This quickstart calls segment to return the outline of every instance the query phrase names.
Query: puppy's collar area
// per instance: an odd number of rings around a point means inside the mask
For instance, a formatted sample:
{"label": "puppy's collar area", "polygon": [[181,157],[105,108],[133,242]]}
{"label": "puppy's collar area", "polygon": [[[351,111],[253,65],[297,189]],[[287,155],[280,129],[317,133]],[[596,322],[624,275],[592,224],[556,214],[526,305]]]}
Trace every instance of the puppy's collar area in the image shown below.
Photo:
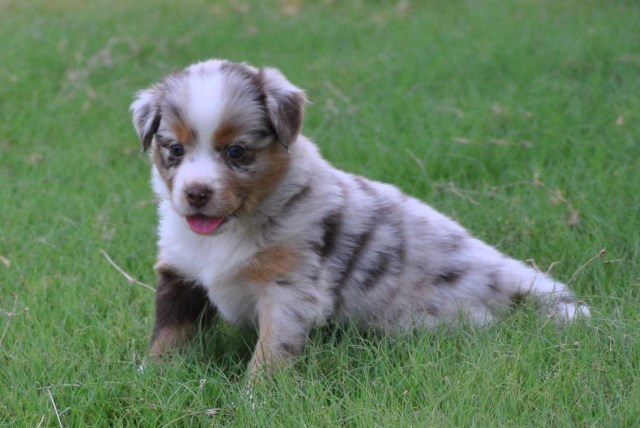
{"label": "puppy's collar area", "polygon": [[227,220],[222,217],[213,217],[200,214],[196,214],[194,215],[190,215],[185,217],[189,227],[194,233],[202,235],[210,235],[214,233],[219,227],[222,224]]}

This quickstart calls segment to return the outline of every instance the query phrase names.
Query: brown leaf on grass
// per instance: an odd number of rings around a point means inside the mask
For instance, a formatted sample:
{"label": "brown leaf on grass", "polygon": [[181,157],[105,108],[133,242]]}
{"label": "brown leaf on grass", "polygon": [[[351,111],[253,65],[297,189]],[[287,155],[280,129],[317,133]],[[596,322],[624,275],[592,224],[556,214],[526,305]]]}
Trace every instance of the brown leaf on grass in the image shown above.
{"label": "brown leaf on grass", "polygon": [[258,29],[255,25],[251,24],[250,24],[245,27],[246,34],[250,36],[254,36],[258,34]]}
{"label": "brown leaf on grass", "polygon": [[622,115],[621,115],[617,117],[615,123],[618,126],[623,126],[625,122],[625,117]]}
{"label": "brown leaf on grass", "polygon": [[555,188],[557,189],[554,189],[550,196],[550,198],[552,205],[556,206],[561,205],[566,203],[566,199],[564,196],[564,192],[560,189]]}
{"label": "brown leaf on grass", "polygon": [[220,17],[226,14],[226,10],[222,6],[218,5],[213,5],[209,10],[209,11],[212,15]]}
{"label": "brown leaf on grass", "polygon": [[250,11],[250,7],[249,4],[245,3],[235,3],[233,6],[233,10],[234,12],[242,14],[247,13]]}
{"label": "brown leaf on grass", "polygon": [[640,56],[638,55],[623,55],[615,59],[617,62],[626,63],[635,63],[640,64]]}
{"label": "brown leaf on grass", "polygon": [[519,142],[519,144],[523,147],[529,149],[534,147],[536,145],[531,141],[527,140],[524,140]]}
{"label": "brown leaf on grass", "polygon": [[86,91],[86,99],[83,104],[82,107],[82,112],[85,113],[90,109],[91,105],[91,101],[97,97],[97,92],[96,94],[95,90],[90,87],[88,87]]}
{"label": "brown leaf on grass", "polygon": [[9,268],[11,264],[11,261],[7,258],[1,255],[0,256],[0,263],[1,263],[7,268]]}
{"label": "brown leaf on grass", "polygon": [[328,98],[325,103],[325,106],[326,110],[335,115],[339,114],[339,110],[336,105],[334,101],[330,98]]}
{"label": "brown leaf on grass", "polygon": [[509,141],[508,140],[500,139],[492,139],[488,141],[489,144],[498,145],[509,145]]}
{"label": "brown leaf on grass", "polygon": [[495,138],[484,141],[482,140],[474,140],[469,138],[463,137],[456,137],[454,140],[456,143],[466,145],[476,144],[481,145],[499,145],[504,146],[512,144],[509,140]]}
{"label": "brown leaf on grass", "polygon": [[408,13],[411,6],[411,4],[409,0],[400,0],[396,6],[396,10],[400,15],[404,16]]}
{"label": "brown leaf on grass", "polygon": [[579,214],[576,210],[572,209],[570,211],[569,217],[567,221],[568,226],[573,227],[577,226],[580,222],[580,218]]}
{"label": "brown leaf on grass", "polygon": [[44,159],[44,155],[43,155],[39,153],[33,153],[29,156],[28,160],[30,164],[35,166],[36,165],[40,164]]}
{"label": "brown leaf on grass", "polygon": [[285,16],[291,17],[296,16],[299,14],[301,8],[302,2],[301,0],[280,0],[280,13]]}
{"label": "brown leaf on grass", "polygon": [[544,182],[541,180],[540,173],[539,171],[535,171],[534,174],[533,181],[533,185],[536,187],[544,187]]}
{"label": "brown leaf on grass", "polygon": [[475,143],[473,141],[473,140],[463,137],[456,137],[454,140],[456,143],[466,145]]}
{"label": "brown leaf on grass", "polygon": [[451,110],[457,118],[464,118],[465,116],[465,112],[462,110],[458,108],[454,107],[452,107]]}
{"label": "brown leaf on grass", "polygon": [[385,13],[378,13],[374,14],[371,18],[372,21],[375,25],[382,26],[386,24],[388,19]]}
{"label": "brown leaf on grass", "polygon": [[134,207],[137,208],[142,208],[155,204],[155,201],[153,200],[139,200],[134,203]]}

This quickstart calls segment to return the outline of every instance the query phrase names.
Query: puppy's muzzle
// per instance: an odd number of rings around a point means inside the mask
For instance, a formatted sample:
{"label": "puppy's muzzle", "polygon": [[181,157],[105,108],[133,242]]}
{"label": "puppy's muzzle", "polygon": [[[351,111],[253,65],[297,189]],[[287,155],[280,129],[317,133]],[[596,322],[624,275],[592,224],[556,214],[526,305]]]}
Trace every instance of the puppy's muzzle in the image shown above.
{"label": "puppy's muzzle", "polygon": [[187,188],[185,192],[186,199],[190,206],[197,208],[201,208],[207,204],[211,199],[213,192],[208,186],[202,185],[194,185]]}

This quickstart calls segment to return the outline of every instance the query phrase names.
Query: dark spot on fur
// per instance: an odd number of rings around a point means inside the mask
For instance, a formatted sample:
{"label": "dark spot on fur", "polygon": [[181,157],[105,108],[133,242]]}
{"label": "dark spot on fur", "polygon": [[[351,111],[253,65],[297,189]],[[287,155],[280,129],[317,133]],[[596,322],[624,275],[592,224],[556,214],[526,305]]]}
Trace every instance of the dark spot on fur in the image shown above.
{"label": "dark spot on fur", "polygon": [[455,268],[443,272],[437,275],[436,281],[437,285],[450,286],[455,286],[456,284],[462,277],[465,273],[465,270],[457,268]]}
{"label": "dark spot on fur", "polygon": [[406,242],[407,244],[405,227],[404,223],[400,217],[399,217],[396,222],[394,227],[396,228],[396,234],[398,237],[398,242],[395,248],[395,253],[398,259],[398,263],[400,267],[404,266],[406,262]]}
{"label": "dark spot on fur", "polygon": [[302,351],[304,347],[304,344],[299,343],[285,342],[281,342],[279,343],[278,343],[277,347],[280,351],[290,355],[299,355]]}
{"label": "dark spot on fur", "polygon": [[489,282],[487,285],[487,286],[492,292],[497,294],[501,293],[500,287],[494,282]]}
{"label": "dark spot on fur", "polygon": [[500,278],[498,274],[494,272],[489,275],[489,277],[488,281],[486,285],[488,289],[494,293],[499,294],[503,293],[500,284]]}
{"label": "dark spot on fur", "polygon": [[361,287],[366,290],[371,289],[385,274],[388,270],[393,257],[390,253],[380,253],[379,257],[375,261],[370,269],[365,272],[364,280],[362,280]]}
{"label": "dark spot on fur", "polygon": [[143,152],[147,150],[151,144],[154,136],[158,129],[160,124],[161,118],[160,114],[156,114],[150,126],[146,131],[142,137]]}
{"label": "dark spot on fur", "polygon": [[449,253],[456,253],[460,251],[463,246],[466,239],[466,235],[460,233],[456,233],[449,236],[441,243],[440,248],[442,252]]}
{"label": "dark spot on fur", "polygon": [[313,305],[315,305],[319,303],[319,299],[313,294],[306,292],[301,292],[301,297],[303,301],[309,303]]}
{"label": "dark spot on fur", "polygon": [[427,304],[424,309],[427,314],[436,317],[440,315],[440,311],[438,307],[433,304]]}
{"label": "dark spot on fur", "polygon": [[265,228],[266,227],[270,229],[273,228],[280,226],[278,221],[275,217],[271,216],[266,216]]}
{"label": "dark spot on fur", "polygon": [[156,308],[156,317],[152,342],[163,327],[171,325],[179,325],[199,322],[202,327],[208,326],[217,316],[217,311],[210,302],[206,290],[198,283],[183,276],[178,272],[170,268],[162,267],[157,269],[158,281],[155,298]]}
{"label": "dark spot on fur", "polygon": [[343,270],[340,274],[337,281],[337,287],[342,288],[351,275],[353,271],[356,267],[362,254],[363,254],[373,236],[375,230],[375,226],[371,226],[360,234],[354,236],[353,241],[353,250]]}
{"label": "dark spot on fur", "polygon": [[337,211],[331,213],[323,219],[321,225],[323,232],[321,240],[321,244],[317,250],[322,259],[326,259],[330,255],[331,255],[335,248],[337,239],[341,228],[343,215],[341,211]]}
{"label": "dark spot on fur", "polygon": [[258,75],[253,70],[246,66],[242,64],[227,62],[220,65],[220,70],[231,74],[235,73],[243,78],[248,81],[251,82],[255,89],[259,89],[261,83]]}
{"label": "dark spot on fur", "polygon": [[526,301],[526,294],[518,292],[510,296],[511,304],[512,308],[518,308],[523,307]]}
{"label": "dark spot on fur", "polygon": [[306,199],[310,195],[312,188],[311,186],[307,184],[301,188],[283,204],[282,210],[282,214],[285,215],[290,211],[295,208],[296,205]]}
{"label": "dark spot on fur", "polygon": [[367,194],[373,198],[374,199],[378,199],[378,193],[375,188],[371,186],[367,179],[364,178],[359,176],[353,176],[354,180],[358,186],[361,191]]}
{"label": "dark spot on fur", "polygon": [[284,287],[289,287],[293,285],[293,284],[291,281],[283,279],[279,279],[275,281],[277,285]]}

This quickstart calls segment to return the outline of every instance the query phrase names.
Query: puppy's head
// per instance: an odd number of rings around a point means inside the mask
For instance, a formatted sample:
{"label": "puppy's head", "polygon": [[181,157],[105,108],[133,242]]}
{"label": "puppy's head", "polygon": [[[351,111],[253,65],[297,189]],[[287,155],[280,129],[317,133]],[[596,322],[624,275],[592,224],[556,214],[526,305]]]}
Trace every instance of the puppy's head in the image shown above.
{"label": "puppy's head", "polygon": [[228,220],[250,213],[273,189],[286,171],[289,163],[288,147],[296,141],[302,125],[303,109],[306,98],[303,91],[291,84],[278,70],[270,68],[256,69],[247,65],[217,60],[194,64],[182,71],[169,76],[159,83],[139,93],[131,106],[134,125],[145,150],[152,146],[156,189],[169,197],[175,211],[186,219],[192,231],[201,234],[212,234]]}

